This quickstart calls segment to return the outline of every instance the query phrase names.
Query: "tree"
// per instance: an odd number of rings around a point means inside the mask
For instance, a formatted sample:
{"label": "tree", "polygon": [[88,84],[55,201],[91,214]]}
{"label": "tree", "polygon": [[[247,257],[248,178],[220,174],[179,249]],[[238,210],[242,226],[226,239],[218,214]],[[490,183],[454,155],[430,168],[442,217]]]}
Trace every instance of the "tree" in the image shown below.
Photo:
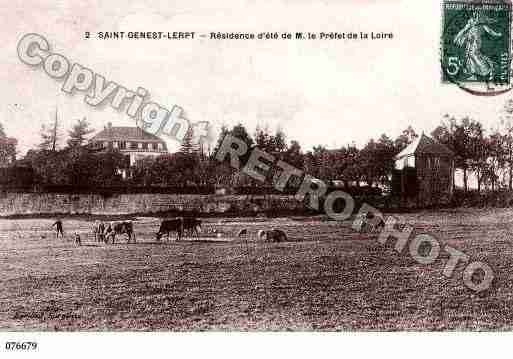
{"label": "tree", "polygon": [[502,128],[501,132],[504,136],[505,156],[504,158],[505,162],[504,164],[508,171],[508,187],[510,191],[513,190],[513,99],[509,99],[504,106],[503,111],[504,114],[501,119],[500,124]]}
{"label": "tree", "polygon": [[236,125],[235,125],[230,132],[231,135],[238,138],[244,142],[245,142],[248,147],[248,149],[252,148],[254,144],[254,140],[253,139],[249,134],[245,126],[240,123]]}
{"label": "tree", "polygon": [[483,146],[481,146],[485,149],[481,151],[486,155],[485,159],[486,163],[482,166],[481,171],[485,170],[486,178],[491,185],[493,192],[497,188],[497,184],[499,179],[499,173],[500,169],[504,167],[506,156],[505,145],[504,147],[505,136],[504,136],[497,132],[495,132],[488,137],[483,140]]}
{"label": "tree", "polygon": [[211,158],[213,159],[218,151],[226,135],[229,134],[229,130],[227,126],[224,123],[221,127],[217,142],[211,154]]}
{"label": "tree", "polygon": [[41,138],[41,142],[39,146],[40,149],[54,152],[57,150],[59,142],[61,138],[57,110],[56,110],[54,119],[51,123],[47,124],[42,124],[40,134]]}
{"label": "tree", "polygon": [[80,119],[73,125],[72,130],[68,131],[69,138],[67,142],[68,146],[72,148],[75,147],[82,146],[86,140],[86,136],[95,131],[89,128],[90,125],[85,117]]}
{"label": "tree", "polygon": [[270,154],[278,154],[283,152],[287,150],[286,137],[284,131],[279,127],[273,135],[270,131],[267,125],[263,128],[257,126],[254,137],[255,137],[256,146],[260,149]]}
{"label": "tree", "polygon": [[328,168],[328,151],[323,145],[317,145],[319,146],[314,146],[312,151],[307,152],[304,158],[304,163],[305,171],[310,175],[316,178],[323,180],[327,180],[331,179]]}
{"label": "tree", "polygon": [[472,169],[472,163],[480,160],[480,156],[482,156],[483,136],[483,129],[481,123],[466,117],[459,120],[446,114],[445,116],[446,122],[444,122],[432,132],[432,136],[441,143],[446,145],[456,154],[455,162],[455,166],[463,171],[464,190],[468,192],[468,171]]}
{"label": "tree", "polygon": [[359,158],[362,168],[362,177],[369,186],[371,186],[376,183],[379,183],[388,185],[390,181],[389,179],[394,167],[394,157],[396,154],[396,148],[393,141],[387,136],[384,134],[376,141],[372,138],[360,152]]}
{"label": "tree", "polygon": [[[378,172],[380,176],[379,180],[384,184],[389,184],[389,179],[395,166],[395,155],[397,154],[395,145],[391,138],[384,134],[378,139],[378,150],[377,157],[380,162],[381,160],[381,167],[379,172]],[[411,141],[411,139],[408,140]]]}
{"label": "tree", "polygon": [[248,150],[253,147],[254,143],[253,139],[248,133],[245,127],[240,123],[236,125],[229,131],[227,125],[222,125],[218,140],[213,152],[214,157],[217,152],[219,151],[220,147],[224,140],[225,136],[229,134],[241,140],[247,144]]}
{"label": "tree", "polygon": [[267,152],[270,146],[270,138],[271,136],[269,130],[267,126],[263,128],[258,125],[257,125],[254,136],[255,142],[257,147],[262,150]]}
{"label": "tree", "polygon": [[33,169],[36,175],[37,182],[44,185],[65,185],[80,186],[94,188],[121,184],[121,176],[119,169],[128,167],[128,158],[117,150],[95,153],[90,151],[84,147],[75,147],[57,151],[50,151],[42,150],[38,151],[32,150],[28,151],[25,157],[20,163]]}
{"label": "tree", "polygon": [[182,153],[190,155],[199,155],[200,150],[199,148],[199,144],[194,142],[194,135],[192,127],[189,127],[189,128],[184,137],[181,144],[180,151]]}
{"label": "tree", "polygon": [[337,165],[336,172],[337,170],[337,179],[343,181],[346,188],[350,187],[350,182],[355,182],[356,186],[358,187],[361,180],[362,173],[361,169],[361,165],[359,159],[360,152],[358,148],[354,145],[348,145],[340,148],[340,159]]}
{"label": "tree", "polygon": [[[95,172],[94,175],[89,183],[97,187],[106,186],[113,186],[121,184],[122,178],[119,169],[122,168],[127,168],[129,164],[129,159],[117,149],[115,150],[109,150],[105,152],[95,153],[93,159],[89,156],[85,157],[82,163],[83,168],[94,165]],[[83,170],[87,172],[87,169]]]}
{"label": "tree", "polygon": [[[230,130],[228,130],[227,126],[223,125],[221,129],[217,143],[213,153],[212,159],[215,159],[218,152],[225,138],[228,134],[237,138],[245,143],[247,147],[247,151],[245,155],[241,156],[240,160],[241,168],[244,166],[249,158],[251,151],[250,151],[254,144],[253,140],[244,126],[240,122]],[[230,160],[227,155],[222,163],[217,162],[217,165],[220,169],[215,171],[220,173],[215,175],[216,178],[226,184],[230,183],[232,185],[237,181],[233,179],[237,176],[234,170],[230,165]],[[232,178],[231,180],[226,180],[230,175]]]}
{"label": "tree", "polygon": [[480,193],[483,182],[488,181],[493,181],[495,184],[495,177],[496,170],[495,170],[498,158],[497,150],[500,150],[500,134],[497,138],[495,134],[489,137],[481,137],[481,142],[472,159],[469,159],[469,167],[476,175],[478,190]]}
{"label": "tree", "polygon": [[410,125],[409,127],[402,132],[395,140],[394,143],[396,148],[396,152],[398,153],[408,146],[410,144],[416,139],[419,137],[418,135]]}
{"label": "tree", "polygon": [[16,154],[16,148],[17,140],[7,137],[2,124],[0,122],[0,167],[5,166],[11,163],[15,160]]}
{"label": "tree", "polygon": [[275,133],[271,138],[271,142],[274,152],[280,153],[285,151],[287,150],[286,137],[284,131],[280,128],[278,128]]}
{"label": "tree", "polygon": [[304,155],[302,151],[301,146],[298,141],[292,140],[289,145],[287,150],[284,152],[282,160],[288,164],[293,166],[298,169],[303,170],[304,168]]}

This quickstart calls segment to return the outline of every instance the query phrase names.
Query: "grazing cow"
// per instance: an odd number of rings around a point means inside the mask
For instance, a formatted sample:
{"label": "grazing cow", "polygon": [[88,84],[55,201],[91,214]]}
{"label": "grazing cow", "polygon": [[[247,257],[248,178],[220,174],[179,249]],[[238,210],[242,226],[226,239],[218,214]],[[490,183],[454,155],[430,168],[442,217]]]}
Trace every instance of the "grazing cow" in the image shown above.
{"label": "grazing cow", "polygon": [[242,229],[238,232],[237,236],[240,237],[246,236],[248,233],[247,229],[245,228],[243,229]]}
{"label": "grazing cow", "polygon": [[113,244],[114,243],[115,233],[113,229],[113,227],[114,223],[112,222],[110,223],[108,223],[104,231],[104,242],[107,243],[109,242],[109,238]]}
{"label": "grazing cow", "polygon": [[105,232],[106,242],[110,236],[113,245],[115,241],[115,236],[118,234],[127,234],[127,244],[132,240],[134,244],[136,240],[135,235],[133,228],[133,223],[130,221],[122,221],[124,222],[119,222],[111,224],[110,223]]}
{"label": "grazing cow", "polygon": [[56,238],[58,238],[60,234],[62,240],[63,238],[64,240],[63,224],[61,219],[57,219],[57,220],[52,226],[52,227],[55,226],[56,228]]}
{"label": "grazing cow", "polygon": [[81,246],[81,238],[79,234],[75,232],[74,237],[74,242],[77,246]]}
{"label": "grazing cow", "polygon": [[105,224],[102,222],[96,222],[93,226],[93,231],[94,237],[96,242],[104,242],[105,240]]}
{"label": "grazing cow", "polygon": [[160,240],[163,235],[167,233],[167,237],[169,241],[169,238],[170,232],[176,232],[177,234],[177,240],[180,240],[182,236],[183,232],[183,219],[181,218],[177,218],[173,219],[163,220],[160,226],[159,230],[156,234],[156,240]]}
{"label": "grazing cow", "polygon": [[360,218],[356,219],[360,222],[360,231],[362,232],[366,232],[371,233],[384,229],[385,224],[384,220],[381,216],[377,216],[375,215],[371,212],[367,212],[367,213],[362,214]]}
{"label": "grazing cow", "polygon": [[199,238],[199,230],[201,230],[201,226],[202,222],[198,219],[193,217],[186,217],[182,219],[183,223],[183,227],[182,227],[184,232],[187,231],[191,234],[191,236],[195,233],[197,238],[198,236]]}
{"label": "grazing cow", "polygon": [[281,230],[275,229],[273,229],[265,232],[266,235],[265,238],[267,242],[282,242],[287,241],[287,236],[285,232]]}

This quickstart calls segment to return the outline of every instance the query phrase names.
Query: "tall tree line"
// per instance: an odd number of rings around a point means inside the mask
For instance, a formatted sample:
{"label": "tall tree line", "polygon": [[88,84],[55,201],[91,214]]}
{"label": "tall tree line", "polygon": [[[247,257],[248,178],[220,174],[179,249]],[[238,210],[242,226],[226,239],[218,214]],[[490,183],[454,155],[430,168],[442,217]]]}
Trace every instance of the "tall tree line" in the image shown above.
{"label": "tall tree line", "polygon": [[474,176],[479,193],[485,188],[495,191],[503,188],[513,190],[513,128],[512,124],[513,102],[508,102],[504,108],[503,115],[494,128],[489,131],[485,130],[481,122],[468,117],[464,117],[459,119],[452,116],[446,115],[442,123],[432,131],[432,137],[449,147],[455,154],[455,167],[463,173],[463,187],[465,191],[469,191],[469,176]]}
{"label": "tall tree line", "polygon": [[[109,185],[130,183],[143,186],[271,186],[273,177],[281,170],[275,165],[268,173],[266,184],[258,183],[250,177],[232,168],[228,162],[220,163],[214,157],[226,134],[230,134],[244,141],[250,150],[256,147],[273,155],[276,161],[281,160],[303,171],[328,183],[349,187],[365,185],[373,187],[383,187],[390,186],[396,155],[419,136],[411,126],[395,137],[385,134],[369,140],[361,148],[353,142],[331,150],[322,145],[315,146],[310,150],[304,150],[299,142],[289,138],[282,128],[271,129],[267,126],[257,126],[252,132],[241,123],[231,126],[223,126],[213,147],[207,153],[201,144],[196,143],[192,133],[187,134],[179,152],[139,161],[129,170],[130,177],[122,182],[118,168],[128,165],[124,156],[114,149],[104,153],[93,153],[83,146],[92,130],[86,118],[76,120],[67,132],[67,140],[65,142],[57,111],[52,120],[42,126],[40,144],[16,164],[33,167],[41,183],[77,185]],[[484,190],[513,189],[513,100],[507,102],[495,127],[487,131],[479,121],[468,117],[458,118],[446,115],[431,134],[433,138],[449,147],[456,154],[455,165],[462,172],[464,190],[469,190],[470,177],[476,180],[478,191]],[[12,147],[4,148],[0,140],[0,155],[7,151],[13,151]],[[298,185],[301,179],[294,179],[292,185]],[[0,127],[0,138],[7,136]]]}

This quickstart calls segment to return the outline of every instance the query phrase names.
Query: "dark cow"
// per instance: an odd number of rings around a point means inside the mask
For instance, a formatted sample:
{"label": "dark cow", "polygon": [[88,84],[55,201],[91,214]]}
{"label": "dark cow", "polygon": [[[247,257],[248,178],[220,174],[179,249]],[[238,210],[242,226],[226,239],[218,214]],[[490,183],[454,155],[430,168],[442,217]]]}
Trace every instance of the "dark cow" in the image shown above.
{"label": "dark cow", "polygon": [[93,226],[93,231],[94,237],[96,242],[104,242],[105,240],[105,224],[102,222],[95,222],[95,223]]}
{"label": "dark cow", "polygon": [[135,234],[133,228],[133,223],[130,221],[125,221],[109,224],[105,232],[105,237],[106,243],[110,237],[113,245],[115,242],[115,236],[118,234],[127,234],[127,244],[131,241],[136,242]]}
{"label": "dark cow", "polygon": [[167,237],[169,241],[169,238],[170,232],[176,232],[177,234],[177,240],[180,240],[182,236],[183,232],[183,219],[181,218],[177,218],[173,219],[163,220],[160,226],[159,230],[156,234],[156,240],[160,240],[163,235],[167,233]]}
{"label": "dark cow", "polygon": [[287,241],[287,236],[285,232],[281,230],[275,229],[271,229],[273,230],[266,231],[265,234],[265,240],[268,242],[282,242]]}
{"label": "dark cow", "polygon": [[199,230],[201,230],[201,226],[202,222],[198,219],[193,217],[186,217],[184,218],[183,219],[183,227],[182,227],[184,232],[186,231],[190,233],[191,235],[196,234],[196,237],[199,237]]}

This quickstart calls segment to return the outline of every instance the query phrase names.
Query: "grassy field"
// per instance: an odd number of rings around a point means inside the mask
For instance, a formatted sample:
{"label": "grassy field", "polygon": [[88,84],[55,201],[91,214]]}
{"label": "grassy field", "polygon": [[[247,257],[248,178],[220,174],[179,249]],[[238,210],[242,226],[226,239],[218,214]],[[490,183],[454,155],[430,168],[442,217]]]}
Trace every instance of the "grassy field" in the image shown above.
{"label": "grassy field", "polygon": [[[434,234],[440,241],[466,253],[474,260],[486,261],[496,273],[491,289],[476,295],[464,286],[460,266],[452,278],[442,277],[442,270],[449,256],[444,254],[432,265],[418,265],[409,255],[407,249],[401,255],[394,251],[391,244],[384,246],[377,242],[377,235],[355,233],[346,224],[324,221],[318,218],[244,219],[208,219],[203,237],[197,240],[155,242],[154,235],[158,227],[158,219],[140,218],[135,221],[138,244],[126,244],[124,240],[115,245],[95,244],[90,235],[91,222],[78,219],[64,219],[67,236],[76,231],[85,239],[83,247],[76,247],[69,241],[56,240],[50,230],[51,220],[43,219],[0,220],[0,329],[23,330],[372,330],[480,330],[513,329],[513,210],[460,210],[399,215],[415,227],[417,232]],[[286,243],[260,243],[255,238],[256,230],[272,227],[285,229],[291,240]],[[234,238],[240,228],[248,228],[250,233],[247,241]],[[214,230],[221,234],[219,238],[208,233]]]}

